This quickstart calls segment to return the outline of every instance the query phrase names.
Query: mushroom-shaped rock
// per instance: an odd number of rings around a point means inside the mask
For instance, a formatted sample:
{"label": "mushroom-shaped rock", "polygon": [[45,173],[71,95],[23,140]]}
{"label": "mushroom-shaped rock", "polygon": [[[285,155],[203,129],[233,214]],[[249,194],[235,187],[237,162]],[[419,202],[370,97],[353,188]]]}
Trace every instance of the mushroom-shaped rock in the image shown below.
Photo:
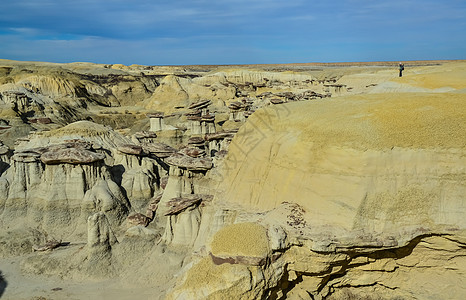
{"label": "mushroom-shaped rock", "polygon": [[197,146],[195,147],[200,147],[205,145],[205,140],[201,137],[190,137],[188,140],[188,145]]}
{"label": "mushroom-shaped rock", "polygon": [[165,214],[165,216],[174,215],[175,215],[179,213],[185,209],[191,206],[199,204],[202,200],[202,198],[198,195],[186,195],[182,197],[173,198],[169,201],[167,203],[168,210]]}
{"label": "mushroom-shaped rock", "polygon": [[285,102],[281,99],[277,98],[272,98],[274,99],[270,99],[270,103],[275,104],[281,104]]}
{"label": "mushroom-shaped rock", "polygon": [[120,146],[116,149],[120,152],[126,154],[134,155],[138,155],[138,156],[142,154],[142,150],[143,150],[141,146],[132,144],[125,144]]}
{"label": "mushroom-shaped rock", "polygon": [[155,142],[153,143],[147,143],[143,145],[143,150],[146,152],[156,155],[157,157],[164,158],[169,156],[176,152],[177,150],[170,146],[162,143]]}
{"label": "mushroom-shaped rock", "polygon": [[205,114],[207,115],[202,115],[201,117],[201,121],[204,122],[214,122],[215,120],[215,115],[209,114]]}
{"label": "mushroom-shaped rock", "polygon": [[198,148],[192,147],[186,147],[179,151],[179,153],[192,157],[196,158],[197,157],[201,157],[206,155],[206,151]]}
{"label": "mushroom-shaped rock", "polygon": [[201,109],[205,108],[211,104],[211,101],[209,100],[202,100],[191,104],[188,108],[191,109]]}
{"label": "mushroom-shaped rock", "polygon": [[163,118],[164,116],[164,112],[154,112],[146,114],[147,117],[150,118]]}
{"label": "mushroom-shaped rock", "polygon": [[238,101],[236,101],[231,103],[227,106],[232,110],[239,110],[245,107],[245,106],[247,106],[242,103]]}
{"label": "mushroom-shaped rock", "polygon": [[194,121],[201,121],[201,117],[199,116],[193,115],[195,116],[187,116],[187,120]]}
{"label": "mushroom-shaped rock", "polygon": [[200,117],[202,113],[202,111],[200,110],[194,110],[196,111],[192,111],[185,114],[185,116],[190,117]]}
{"label": "mushroom-shaped rock", "polygon": [[36,162],[40,160],[41,154],[35,151],[31,150],[24,150],[26,151],[16,152],[12,157],[12,159],[17,162],[23,162],[25,163]]}
{"label": "mushroom-shaped rock", "polygon": [[44,153],[40,156],[40,160],[45,164],[59,164],[63,163],[74,164],[87,164],[99,161],[104,160],[105,156],[104,154],[92,152],[88,150],[80,148],[62,148],[55,151],[49,151]]}
{"label": "mushroom-shaped rock", "polygon": [[178,153],[177,153],[169,157],[164,161],[170,165],[171,165],[190,170],[208,170],[212,168],[213,167],[212,160],[213,159],[207,158],[195,158],[185,155]]}
{"label": "mushroom-shaped rock", "polygon": [[244,98],[243,100],[242,98],[242,103],[249,105],[253,104],[254,100],[253,98]]}

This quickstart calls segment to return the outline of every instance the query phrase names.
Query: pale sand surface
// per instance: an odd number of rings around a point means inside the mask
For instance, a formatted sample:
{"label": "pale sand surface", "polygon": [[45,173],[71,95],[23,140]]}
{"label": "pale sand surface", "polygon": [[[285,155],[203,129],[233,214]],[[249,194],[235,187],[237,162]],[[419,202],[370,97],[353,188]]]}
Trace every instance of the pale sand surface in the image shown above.
{"label": "pale sand surface", "polygon": [[6,287],[1,297],[2,300],[28,300],[32,299],[36,300],[53,300],[66,299],[75,300],[100,299],[104,300],[117,299],[123,300],[128,299],[159,299],[160,291],[158,288],[151,288],[126,285],[118,279],[113,279],[98,281],[84,281],[80,282],[60,279],[56,276],[49,276],[47,277],[39,275],[23,274],[20,269],[20,263],[24,256],[11,258],[0,259],[0,269],[6,282]]}

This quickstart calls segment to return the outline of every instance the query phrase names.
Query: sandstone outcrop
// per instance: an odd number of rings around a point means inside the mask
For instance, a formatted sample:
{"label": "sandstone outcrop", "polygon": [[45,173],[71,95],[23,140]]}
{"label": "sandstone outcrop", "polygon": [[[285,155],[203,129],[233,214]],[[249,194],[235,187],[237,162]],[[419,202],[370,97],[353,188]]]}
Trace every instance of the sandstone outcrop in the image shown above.
{"label": "sandstone outcrop", "polygon": [[[402,80],[389,64],[346,68],[326,65],[260,66],[249,67],[201,66],[170,67],[109,65],[27,63],[0,61],[0,179],[0,263],[9,273],[15,262],[22,273],[38,275],[42,283],[57,277],[86,285],[100,281],[118,284],[118,291],[138,291],[133,297],[184,299],[464,299],[464,290],[466,227],[464,219],[466,124],[464,109],[464,63],[424,66],[409,65]],[[64,285],[68,297],[83,298]],[[13,299],[7,285],[5,296]]]}

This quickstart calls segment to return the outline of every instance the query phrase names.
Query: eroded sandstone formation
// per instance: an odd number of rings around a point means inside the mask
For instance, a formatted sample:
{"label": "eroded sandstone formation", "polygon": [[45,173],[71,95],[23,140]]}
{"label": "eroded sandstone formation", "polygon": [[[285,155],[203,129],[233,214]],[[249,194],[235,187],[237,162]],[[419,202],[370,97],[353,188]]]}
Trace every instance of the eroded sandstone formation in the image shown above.
{"label": "eroded sandstone formation", "polygon": [[[0,88],[0,258],[19,257],[21,272],[78,281],[111,279],[158,291],[151,296],[157,299],[463,299],[466,294],[464,287],[466,229],[464,204],[466,164],[466,115],[464,108],[465,63],[434,66],[411,67],[401,81],[387,67],[351,69],[300,67],[281,69],[217,67],[160,67],[78,64],[57,65],[1,61]],[[438,79],[451,73],[454,78],[449,83]]]}

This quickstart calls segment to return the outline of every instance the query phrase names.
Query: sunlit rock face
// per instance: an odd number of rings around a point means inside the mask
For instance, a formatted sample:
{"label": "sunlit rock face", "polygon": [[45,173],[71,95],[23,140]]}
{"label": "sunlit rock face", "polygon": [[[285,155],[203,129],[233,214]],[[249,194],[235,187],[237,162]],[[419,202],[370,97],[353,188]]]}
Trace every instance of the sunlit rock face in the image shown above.
{"label": "sunlit rock face", "polygon": [[[59,286],[56,276],[71,284],[83,284],[78,296],[65,287],[70,298],[99,298],[95,291],[85,289],[100,279],[108,283],[109,297],[126,298],[119,292],[130,292],[135,298],[200,299],[465,299],[465,219],[466,114],[464,108],[466,81],[465,62],[409,63],[402,79],[391,63],[342,65],[217,66],[184,66],[174,67],[30,63],[0,61],[0,263],[6,279],[17,265],[25,275],[36,274],[47,291],[47,285]],[[36,297],[35,292],[12,295],[8,287],[16,284],[10,280],[5,293],[7,299]],[[61,292],[52,289],[52,299]],[[28,285],[14,290],[19,293]]]}

